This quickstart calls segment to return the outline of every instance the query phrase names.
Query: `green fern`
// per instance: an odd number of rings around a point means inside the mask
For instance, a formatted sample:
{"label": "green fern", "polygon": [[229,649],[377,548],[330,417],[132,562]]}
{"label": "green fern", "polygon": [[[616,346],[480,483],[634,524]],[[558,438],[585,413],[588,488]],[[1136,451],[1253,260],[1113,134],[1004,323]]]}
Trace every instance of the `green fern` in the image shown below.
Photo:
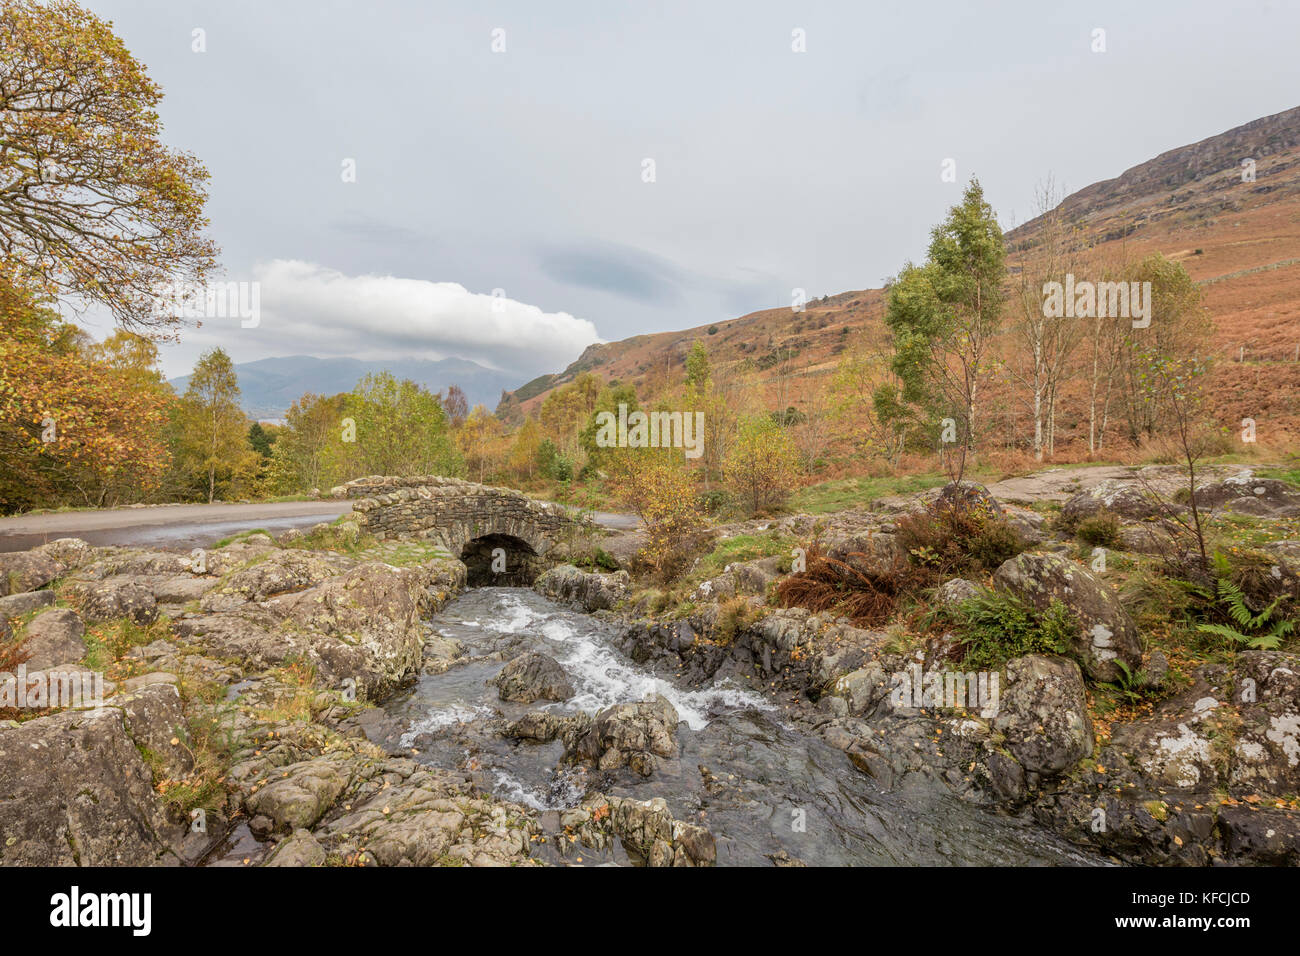
{"label": "green fern", "polygon": [[1257,615],[1246,605],[1244,593],[1240,587],[1224,577],[1219,577],[1217,584],[1218,598],[1228,616],[1237,627],[1220,624],[1199,624],[1196,629],[1205,633],[1213,634],[1234,642],[1244,644],[1251,649],[1273,650],[1280,646],[1283,640],[1294,631],[1296,622],[1290,619],[1272,620],[1273,615],[1282,598],[1277,599]]}

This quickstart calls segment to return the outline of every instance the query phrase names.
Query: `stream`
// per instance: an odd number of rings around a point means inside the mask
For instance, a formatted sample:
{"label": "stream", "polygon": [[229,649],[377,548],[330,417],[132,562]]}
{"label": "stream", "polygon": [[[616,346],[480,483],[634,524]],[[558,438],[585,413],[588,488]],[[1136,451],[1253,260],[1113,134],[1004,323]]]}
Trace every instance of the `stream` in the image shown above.
{"label": "stream", "polygon": [[[985,810],[957,799],[936,784],[886,792],[879,789],[839,751],[788,723],[771,700],[727,681],[701,688],[678,686],[672,677],[632,663],[618,651],[612,626],[554,603],[525,588],[484,587],[465,592],[427,622],[436,634],[462,642],[466,659],[443,674],[426,674],[385,705],[391,729],[376,742],[412,753],[416,760],[440,767],[475,771],[496,796],[546,811],[576,807],[589,786],[584,769],[557,768],[564,746],[511,741],[498,735],[488,722],[495,717],[514,719],[531,710],[589,711],[659,693],[671,701],[683,722],[678,731],[679,758],[666,761],[647,779],[624,770],[608,793],[644,800],[661,796],[677,818],[708,827],[717,839],[718,865],[767,865],[781,851],[810,865],[1097,865],[1103,863],[1032,822]],[[554,657],[568,673],[577,693],[564,703],[520,704],[501,701],[489,681],[510,658],[533,649]],[[583,855],[586,863],[623,862],[594,852]]]}

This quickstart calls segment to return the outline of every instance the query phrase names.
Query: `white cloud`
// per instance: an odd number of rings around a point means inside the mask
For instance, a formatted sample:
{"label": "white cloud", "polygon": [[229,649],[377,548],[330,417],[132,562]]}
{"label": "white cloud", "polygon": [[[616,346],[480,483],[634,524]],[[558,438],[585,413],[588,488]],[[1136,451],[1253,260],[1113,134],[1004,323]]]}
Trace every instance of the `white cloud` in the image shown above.
{"label": "white cloud", "polygon": [[562,312],[548,313],[537,307],[502,296],[471,292],[459,284],[381,275],[350,276],[333,269],[304,261],[276,259],[253,267],[253,277],[260,285],[261,317],[256,329],[233,329],[221,320],[204,322],[202,338],[238,336],[240,355],[254,350],[265,355],[306,354],[380,359],[393,357],[438,359],[456,356],[527,377],[564,368],[588,345],[600,340],[593,323]]}

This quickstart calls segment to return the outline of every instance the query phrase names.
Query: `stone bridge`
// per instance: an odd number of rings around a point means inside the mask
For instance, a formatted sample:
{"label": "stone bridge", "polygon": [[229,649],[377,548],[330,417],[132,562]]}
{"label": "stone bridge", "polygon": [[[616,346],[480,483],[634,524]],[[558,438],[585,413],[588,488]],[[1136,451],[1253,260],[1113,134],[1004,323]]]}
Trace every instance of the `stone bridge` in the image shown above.
{"label": "stone bridge", "polygon": [[[565,507],[533,499],[517,491],[438,476],[371,477],[358,479],[332,490],[333,497],[354,499],[353,510],[362,529],[381,539],[411,537],[431,540],[466,563],[470,585],[494,584],[507,585],[528,584],[549,565],[568,559],[573,551],[582,549],[598,531],[592,522],[577,519]],[[494,551],[503,549],[505,570],[493,567]]]}

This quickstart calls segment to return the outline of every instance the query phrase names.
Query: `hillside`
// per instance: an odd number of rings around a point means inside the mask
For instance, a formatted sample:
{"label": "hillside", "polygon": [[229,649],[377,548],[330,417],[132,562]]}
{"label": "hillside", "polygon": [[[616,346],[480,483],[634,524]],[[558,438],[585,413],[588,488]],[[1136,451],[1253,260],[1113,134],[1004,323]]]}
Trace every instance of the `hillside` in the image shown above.
{"label": "hillside", "polygon": [[[283,418],[290,405],[307,392],[329,395],[351,390],[362,377],[370,373],[388,371],[400,379],[410,379],[434,392],[445,391],[452,383],[462,388],[471,406],[480,403],[492,408],[512,380],[508,375],[464,359],[450,358],[437,361],[419,359],[368,361],[351,358],[321,358],[299,355],[264,359],[235,365],[244,411],[253,418],[263,420]],[[178,393],[185,389],[189,375],[169,380]]]}
{"label": "hillside", "polygon": [[[1248,416],[1293,427],[1300,418],[1300,232],[1300,111],[1298,107],[1164,153],[1111,179],[1092,184],[1064,198],[1060,208],[1102,255],[1139,257],[1157,251],[1182,263],[1202,288],[1216,326],[1215,349],[1222,360],[1212,383],[1225,421]],[[550,391],[585,371],[635,384],[640,392],[673,365],[678,376],[685,353],[697,338],[707,342],[715,367],[763,370],[785,348],[794,352],[790,370],[794,379],[829,373],[852,333],[883,314],[883,289],[844,293],[808,303],[805,313],[794,314],[785,306],[710,325],[590,346],[577,361],[556,375],[543,376],[505,396],[498,412],[512,418],[535,409]],[[1033,246],[1042,221],[1032,220],[1007,233],[1012,269],[1017,256]],[[1255,160],[1254,182],[1243,182],[1242,159]],[[1245,364],[1236,362],[1245,347]]]}

